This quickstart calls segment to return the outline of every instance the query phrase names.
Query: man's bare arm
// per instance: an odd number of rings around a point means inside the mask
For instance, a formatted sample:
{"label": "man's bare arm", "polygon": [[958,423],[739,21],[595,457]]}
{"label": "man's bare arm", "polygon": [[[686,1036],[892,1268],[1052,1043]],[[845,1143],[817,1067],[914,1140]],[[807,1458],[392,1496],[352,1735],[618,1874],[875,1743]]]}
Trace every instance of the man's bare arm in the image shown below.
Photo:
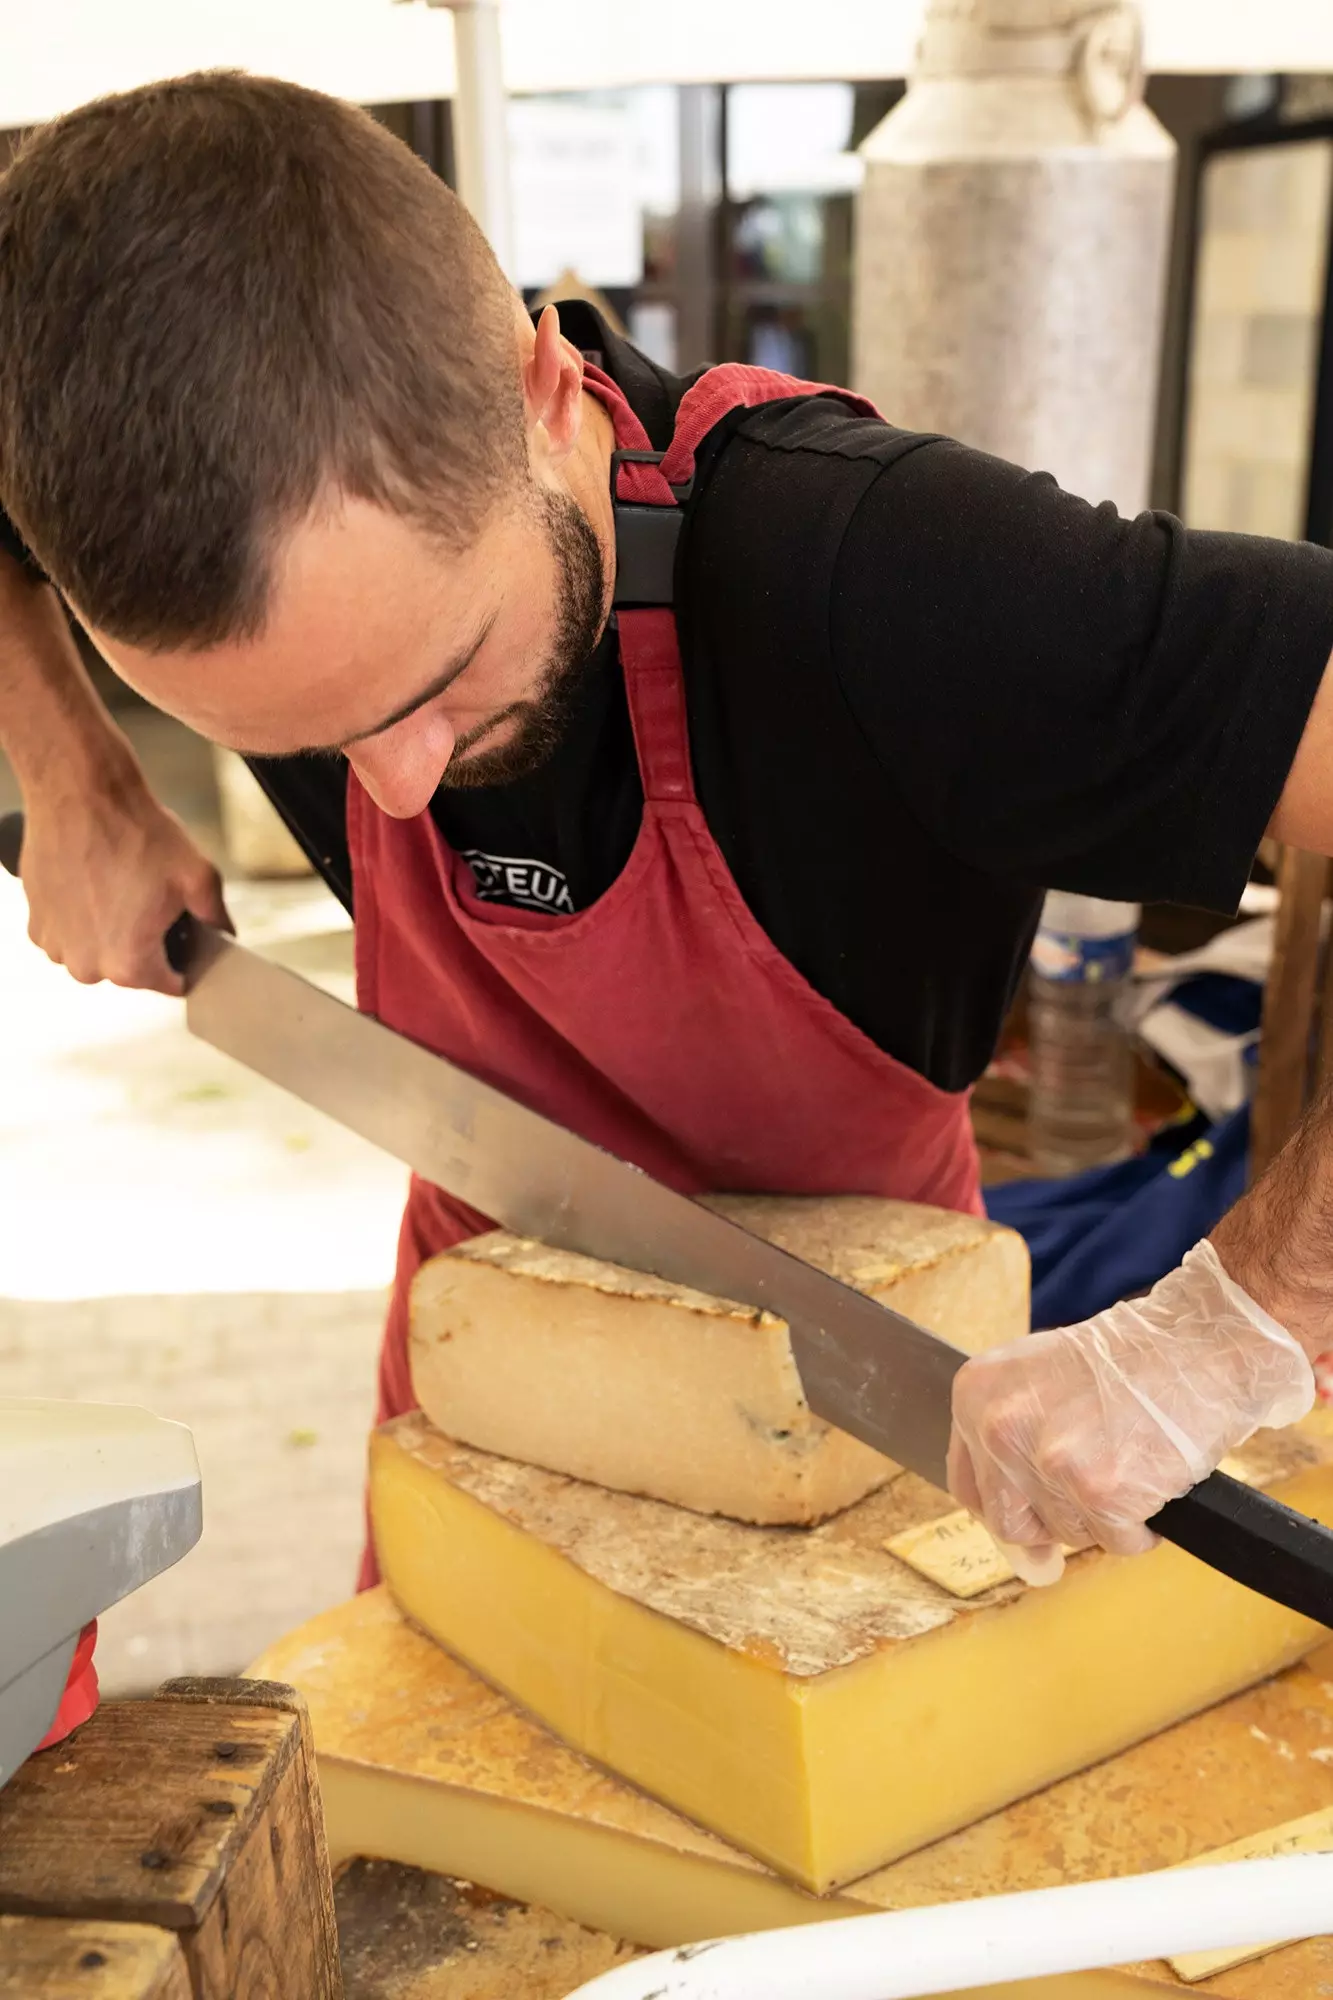
{"label": "man's bare arm", "polygon": [[87,676],[55,591],[29,577],[17,562],[0,550],[0,743],[17,776],[27,814],[22,866],[33,941],[84,984],[103,980],[177,994],[182,984],[164,960],[161,937],[183,908],[215,924],[227,922],[218,875],[177,820],[153,798],[130,744],[113,722]]}
{"label": "man's bare arm", "polygon": [[56,594],[48,585],[31,579],[16,561],[0,550],[0,741],[25,793],[76,789],[91,783],[111,784],[132,779],[138,770],[130,745],[112,722],[85,671]]}
{"label": "man's bare arm", "polygon": [[1260,1179],[1211,1232],[1213,1244],[1231,1276],[1276,1320],[1290,1332],[1312,1360],[1333,1351],[1333,1092],[1326,1091],[1313,1105],[1291,1139]]}
{"label": "man's bare arm", "polygon": [[1333,658],[1325,671],[1268,832],[1280,842],[1316,853],[1333,855]]}

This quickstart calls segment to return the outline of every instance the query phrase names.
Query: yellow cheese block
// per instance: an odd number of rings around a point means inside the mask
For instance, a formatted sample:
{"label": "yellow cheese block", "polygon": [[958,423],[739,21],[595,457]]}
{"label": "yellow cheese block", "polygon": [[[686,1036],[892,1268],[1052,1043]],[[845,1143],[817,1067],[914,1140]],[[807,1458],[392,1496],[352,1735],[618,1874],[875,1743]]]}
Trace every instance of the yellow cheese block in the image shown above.
{"label": "yellow cheese block", "polygon": [[[1176,1866],[1333,1802],[1333,1647],[1266,1683],[819,1902],[572,1752],[411,1627],[381,1589],[323,1614],[268,1650],[251,1672],[297,1685],[310,1707],[334,1866],[362,1853],[486,1885],[502,1897],[555,1909],[568,1921],[652,1947],[874,1909],[915,1907]],[[988,1989],[978,2000],[1178,2000],[1190,1990],[1227,2000],[1310,2000],[1333,1985],[1333,1940],[1323,1939],[1283,1948],[1197,1987],[1184,1985],[1164,1963]]]}
{"label": "yellow cheese block", "polygon": [[367,1854],[469,1880],[519,1901],[547,1906],[576,1922],[651,1946],[822,1916],[828,1909],[741,1853],[574,1753],[406,1622],[382,1587],[321,1615],[272,1647],[249,1669],[254,1678],[276,1678],[301,1689],[311,1710],[332,1865]]}
{"label": "yellow cheese block", "polygon": [[[1055,1589],[1031,1590],[1014,1581],[965,1601],[889,1554],[885,1542],[953,1505],[907,1473],[819,1529],[752,1528],[594,1487],[451,1443],[416,1412],[387,1425],[372,1438],[370,1486],[375,1537],[386,1583],[418,1624],[585,1753],[811,1889],[821,1892],[934,1840],[1259,1679],[1307,1652],[1322,1630],[1221,1577],[1168,1544],[1130,1562],[1085,1552]],[[1333,1425],[1322,1415],[1246,1450],[1245,1471],[1308,1512],[1333,1519]]]}
{"label": "yellow cheese block", "polygon": [[[769,1314],[496,1231],[425,1263],[414,1284],[411,1311],[411,1374],[419,1403],[446,1434],[477,1447],[613,1488],[759,1524],[809,1523],[837,1513],[884,1482],[895,1469],[887,1459],[813,1416],[806,1406],[785,1323]],[[1030,1328],[1027,1248],[1015,1232],[952,1211],[863,1197],[806,1198],[719,1196],[709,1204],[748,1228],[973,1352],[1022,1336]]]}
{"label": "yellow cheese block", "polygon": [[[1157,1870],[1195,1861],[1333,1803],[1333,1649],[1326,1644],[1306,1663],[889,1868],[846,1893],[880,1907],[906,1908]],[[994,1990],[1033,2000],[1182,2000],[1188,1993],[1214,2000],[1313,2000],[1333,1987],[1333,1936],[1284,1947],[1194,1985],[1160,1962]]]}

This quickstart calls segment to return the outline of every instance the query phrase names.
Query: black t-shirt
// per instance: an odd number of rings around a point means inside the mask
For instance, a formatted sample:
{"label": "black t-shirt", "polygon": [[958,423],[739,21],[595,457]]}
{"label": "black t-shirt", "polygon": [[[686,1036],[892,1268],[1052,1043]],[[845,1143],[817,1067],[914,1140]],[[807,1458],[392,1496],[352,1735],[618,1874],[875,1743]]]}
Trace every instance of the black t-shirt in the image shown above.
{"label": "black t-shirt", "polygon": [[[1160,513],[1130,521],[1065,494],[1054,483],[943,439],[909,435],[820,397],[732,413],[705,441],[677,557],[676,594],[696,786],[706,818],[747,904],[776,945],[817,990],[888,1052],[947,1089],[971,1083],[985,1067],[1024,966],[1044,888],[1233,910],[1282,787],[1333,643],[1333,553],[1307,545],[1191,531]],[[613,631],[602,644],[564,738],[543,770],[502,788],[440,792],[431,809],[450,843],[470,858],[482,894],[531,908],[584,909],[608,889],[630,855],[643,802]],[[258,775],[342,895],[349,896],[341,772],[321,760],[266,760]],[[561,310],[566,330],[617,382],[661,447],[683,388],[578,305]]]}

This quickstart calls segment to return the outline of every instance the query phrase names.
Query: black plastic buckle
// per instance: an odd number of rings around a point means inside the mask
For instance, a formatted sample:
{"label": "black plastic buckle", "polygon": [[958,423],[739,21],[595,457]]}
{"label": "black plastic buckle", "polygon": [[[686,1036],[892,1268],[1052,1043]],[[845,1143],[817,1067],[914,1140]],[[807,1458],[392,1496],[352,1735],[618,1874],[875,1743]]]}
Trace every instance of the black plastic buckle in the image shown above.
{"label": "black plastic buckle", "polygon": [[616,607],[670,607],[674,601],[674,577],[676,553],[684,517],[682,509],[692,494],[694,479],[670,488],[677,505],[671,506],[621,500],[618,496],[618,475],[621,464],[661,465],[666,453],[648,450],[617,450],[612,454],[611,484],[616,536],[616,581],[613,601]]}

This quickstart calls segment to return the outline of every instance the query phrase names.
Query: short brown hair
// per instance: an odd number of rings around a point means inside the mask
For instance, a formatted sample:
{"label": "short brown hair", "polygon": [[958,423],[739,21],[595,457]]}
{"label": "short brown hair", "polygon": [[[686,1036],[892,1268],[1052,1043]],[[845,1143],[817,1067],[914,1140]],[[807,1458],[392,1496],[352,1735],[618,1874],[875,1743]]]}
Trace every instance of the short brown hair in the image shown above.
{"label": "short brown hair", "polygon": [[278,81],[215,72],[163,83],[92,103],[36,132],[0,181],[0,500],[53,578],[97,628],[144,648],[197,647],[258,632],[264,621],[274,540],[331,489],[392,506],[462,547],[526,465],[512,295],[480,230],[448,188],[370,116],[342,102]]}

